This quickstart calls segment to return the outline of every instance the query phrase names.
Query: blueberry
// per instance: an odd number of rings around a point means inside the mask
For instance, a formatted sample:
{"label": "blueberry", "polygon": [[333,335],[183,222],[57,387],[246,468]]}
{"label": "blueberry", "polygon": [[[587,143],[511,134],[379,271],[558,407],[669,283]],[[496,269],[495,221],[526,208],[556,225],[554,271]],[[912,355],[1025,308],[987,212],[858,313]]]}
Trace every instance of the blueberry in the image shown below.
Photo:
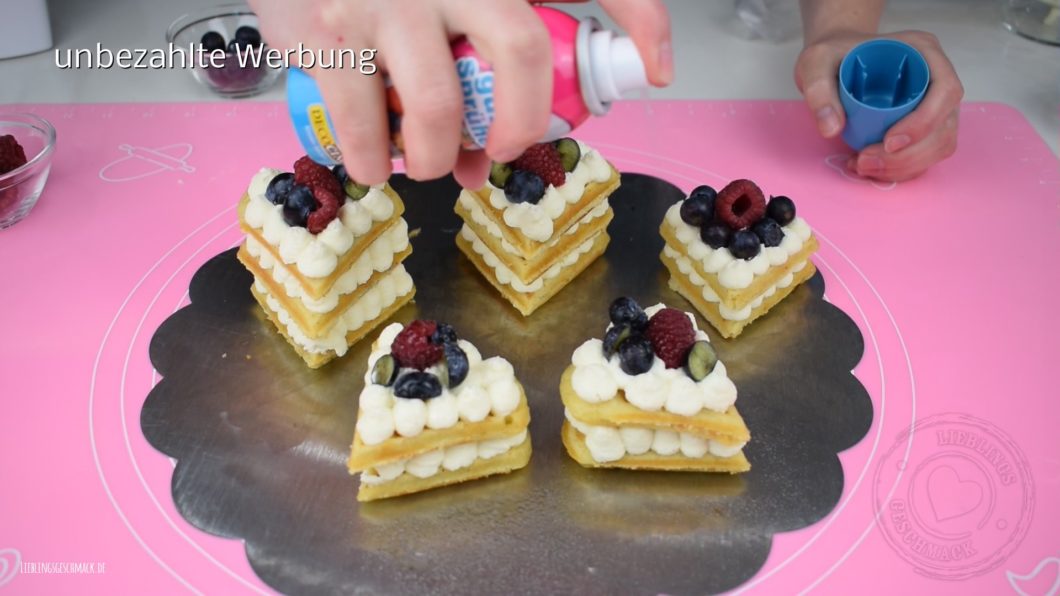
{"label": "blueberry", "polygon": [[289,193],[295,184],[293,173],[286,172],[277,175],[270,181],[265,192],[265,196],[272,204],[277,205],[285,204]]}
{"label": "blueberry", "polygon": [[785,196],[776,196],[771,198],[767,206],[766,214],[780,225],[784,226],[793,221],[796,215],[796,210],[794,202],[789,198]]}
{"label": "blueberry", "polygon": [[411,371],[399,377],[394,387],[394,393],[396,397],[419,399],[424,400],[439,396],[442,392],[442,386],[438,378],[429,373],[417,371]]}
{"label": "blueberry", "polygon": [[700,236],[704,243],[715,249],[721,248],[727,246],[730,242],[732,233],[729,227],[723,223],[719,222],[713,222],[700,229]]}
{"label": "blueberry", "polygon": [[504,186],[504,190],[508,200],[514,203],[521,203],[528,202],[536,204],[543,196],[545,192],[546,186],[543,180],[538,176],[532,172],[521,170],[515,170],[510,175]]}
{"label": "blueberry", "polygon": [[647,315],[637,302],[633,298],[623,296],[614,300],[610,306],[609,311],[609,316],[612,323],[616,326],[629,325],[633,331],[641,331],[647,327],[648,321]]}
{"label": "blueberry", "polygon": [[293,227],[306,227],[309,213],[300,209],[296,209],[286,206],[284,206],[282,210],[282,216],[287,225]]}
{"label": "blueberry", "polygon": [[215,31],[209,31],[203,35],[200,42],[203,50],[206,52],[212,52],[216,50],[225,50],[226,44],[224,37],[219,33]]}
{"label": "blueberry", "polygon": [[651,369],[654,362],[655,355],[650,342],[646,337],[638,336],[630,337],[619,346],[620,366],[623,371],[630,375],[638,375],[646,372]]}
{"label": "blueberry", "polygon": [[430,341],[435,344],[444,344],[455,343],[458,339],[455,329],[450,325],[446,323],[437,323],[435,332],[431,335]]}
{"label": "blueberry", "polygon": [[735,258],[748,260],[754,258],[759,254],[761,247],[758,236],[753,232],[749,230],[741,230],[734,233],[728,248]]}
{"label": "blueberry", "polygon": [[712,187],[704,185],[694,189],[686,200],[682,202],[680,210],[681,219],[686,223],[693,226],[702,226],[711,220],[714,210],[714,203],[717,193]]}
{"label": "blueberry", "polygon": [[376,361],[371,372],[371,379],[374,384],[385,386],[389,386],[393,384],[399,371],[399,367],[396,360],[392,354],[385,354]]}
{"label": "blueberry", "polygon": [[779,246],[784,237],[784,233],[780,225],[774,220],[767,217],[755,224],[752,229],[757,236],[766,247],[774,247]]}
{"label": "blueberry", "polygon": [[469,371],[469,363],[465,352],[454,342],[445,343],[443,346],[449,387],[456,387],[466,379]]}
{"label": "blueberry", "polygon": [[242,46],[256,47],[262,43],[262,38],[260,32],[254,27],[244,25],[239,27],[235,32],[234,39]]}
{"label": "blueberry", "polygon": [[293,184],[287,195],[285,206],[291,208],[311,212],[316,210],[317,206],[316,200],[308,186],[297,184]]}
{"label": "blueberry", "polygon": [[608,329],[603,340],[603,351],[605,358],[610,358],[621,345],[625,341],[631,336],[631,330],[629,326],[625,324],[615,325]]}
{"label": "blueberry", "polygon": [[339,181],[340,185],[344,185],[349,176],[344,164],[339,164],[332,167],[331,171],[338,181]]}

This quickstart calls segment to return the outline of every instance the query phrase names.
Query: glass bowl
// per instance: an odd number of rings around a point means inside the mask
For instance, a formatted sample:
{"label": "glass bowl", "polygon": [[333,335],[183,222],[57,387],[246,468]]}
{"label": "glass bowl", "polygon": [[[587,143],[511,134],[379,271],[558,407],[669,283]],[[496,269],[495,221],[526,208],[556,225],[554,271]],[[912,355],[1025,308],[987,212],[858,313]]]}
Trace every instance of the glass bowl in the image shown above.
{"label": "glass bowl", "polygon": [[26,164],[0,176],[0,230],[12,226],[23,219],[37,203],[49,175],[56,139],[55,129],[48,121],[31,114],[0,114],[0,137],[11,134],[22,147],[28,160]]}
{"label": "glass bowl", "polygon": [[[226,52],[225,59],[215,66],[211,65],[208,53],[199,60],[191,55],[192,49],[200,47],[203,35],[211,31],[219,33],[223,38],[226,46],[230,43],[237,29],[243,26],[259,28],[259,18],[244,4],[225,4],[184,15],[175,20],[166,31],[167,42],[173,45],[175,50],[184,53],[195,80],[217,94],[229,98],[247,97],[259,94],[274,85],[281,75],[284,68],[271,68],[266,64],[264,51],[257,65],[247,57],[241,64],[240,57],[234,52]],[[197,63],[202,61],[204,68]]]}

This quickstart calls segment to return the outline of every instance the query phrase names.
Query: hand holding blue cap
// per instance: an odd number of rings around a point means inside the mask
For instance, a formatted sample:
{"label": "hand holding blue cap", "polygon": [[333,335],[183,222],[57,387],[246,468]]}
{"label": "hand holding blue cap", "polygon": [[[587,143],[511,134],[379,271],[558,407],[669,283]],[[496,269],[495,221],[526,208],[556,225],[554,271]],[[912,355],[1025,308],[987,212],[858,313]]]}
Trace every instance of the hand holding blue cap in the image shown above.
{"label": "hand holding blue cap", "polygon": [[870,145],[882,142],[887,131],[897,122],[914,110],[925,96],[930,80],[930,72],[926,61],[916,49],[906,43],[889,39],[876,39],[858,45],[847,54],[839,68],[840,98],[846,114],[846,124],[841,137],[856,152]]}

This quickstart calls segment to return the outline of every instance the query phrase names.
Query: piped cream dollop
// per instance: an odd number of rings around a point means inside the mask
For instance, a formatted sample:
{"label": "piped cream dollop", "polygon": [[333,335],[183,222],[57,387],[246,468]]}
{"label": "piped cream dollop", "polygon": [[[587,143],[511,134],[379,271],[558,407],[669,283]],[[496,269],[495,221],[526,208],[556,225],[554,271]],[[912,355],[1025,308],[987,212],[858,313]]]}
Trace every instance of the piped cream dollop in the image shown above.
{"label": "piped cream dollop", "polygon": [[572,426],[585,436],[585,443],[595,461],[603,463],[620,460],[627,455],[642,455],[651,452],[665,456],[674,455],[680,452],[685,458],[701,458],[707,455],[723,458],[732,457],[739,453],[746,443],[728,445],[702,436],[660,428],[599,426],[587,424],[573,417],[569,411],[565,411],[566,418]]}

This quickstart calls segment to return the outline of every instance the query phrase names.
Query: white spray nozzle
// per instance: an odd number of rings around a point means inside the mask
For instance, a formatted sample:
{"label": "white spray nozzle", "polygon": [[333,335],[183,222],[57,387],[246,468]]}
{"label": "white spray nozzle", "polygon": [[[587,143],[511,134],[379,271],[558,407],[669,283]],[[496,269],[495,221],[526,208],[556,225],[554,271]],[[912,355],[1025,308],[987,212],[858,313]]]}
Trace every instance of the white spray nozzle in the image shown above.
{"label": "white spray nozzle", "polygon": [[589,42],[590,48],[589,53],[592,81],[600,101],[607,103],[621,99],[626,93],[647,88],[648,83],[644,65],[637,49],[630,37],[617,37],[610,31],[592,31]]}

